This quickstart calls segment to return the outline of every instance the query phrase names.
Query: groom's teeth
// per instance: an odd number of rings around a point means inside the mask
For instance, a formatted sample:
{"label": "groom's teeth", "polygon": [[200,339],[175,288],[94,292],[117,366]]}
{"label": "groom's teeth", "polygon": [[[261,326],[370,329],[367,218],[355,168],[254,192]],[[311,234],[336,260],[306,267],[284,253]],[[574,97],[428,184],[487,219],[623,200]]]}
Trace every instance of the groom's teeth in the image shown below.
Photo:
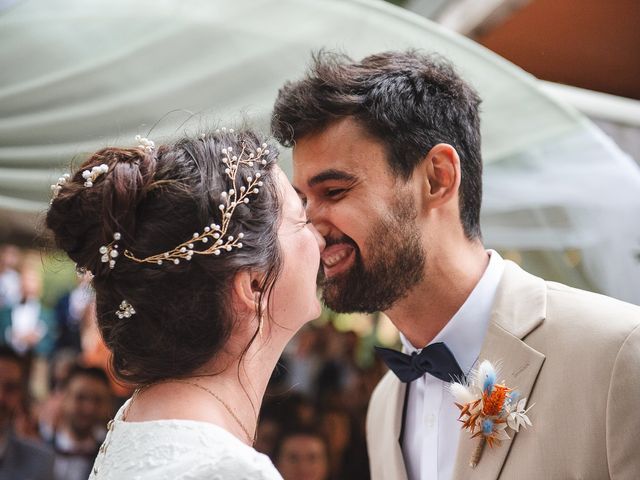
{"label": "groom's teeth", "polygon": [[324,264],[329,267],[331,267],[335,265],[341,260],[347,256],[348,252],[347,251],[343,251],[341,252],[327,257],[323,259]]}

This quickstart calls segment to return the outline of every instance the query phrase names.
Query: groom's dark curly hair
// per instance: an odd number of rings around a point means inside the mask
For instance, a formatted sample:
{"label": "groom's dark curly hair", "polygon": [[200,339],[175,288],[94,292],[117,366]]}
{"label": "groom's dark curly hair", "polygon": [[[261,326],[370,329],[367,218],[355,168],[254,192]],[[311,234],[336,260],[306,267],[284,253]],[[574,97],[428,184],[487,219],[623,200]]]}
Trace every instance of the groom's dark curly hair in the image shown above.
{"label": "groom's dark curly hair", "polygon": [[457,74],[451,64],[440,57],[412,50],[404,52],[386,52],[369,56],[357,63],[345,55],[333,52],[321,51],[313,55],[311,68],[302,80],[287,83],[280,89],[274,108],[271,124],[273,135],[285,146],[293,146],[296,141],[308,135],[319,133],[332,123],[351,116],[371,135],[381,141],[386,148],[389,165],[395,173],[405,179],[410,178],[417,165],[436,144],[445,143],[452,145],[460,156],[462,175],[459,195],[461,221],[466,235],[470,240],[481,236],[479,221],[482,192],[482,167],[479,110],[480,99],[476,91]]}

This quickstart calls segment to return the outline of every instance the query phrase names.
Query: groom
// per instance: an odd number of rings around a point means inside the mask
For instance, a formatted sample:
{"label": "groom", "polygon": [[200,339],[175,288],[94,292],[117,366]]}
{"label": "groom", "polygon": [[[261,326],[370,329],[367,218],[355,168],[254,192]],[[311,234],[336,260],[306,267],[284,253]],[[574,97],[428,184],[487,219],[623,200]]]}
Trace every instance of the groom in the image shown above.
{"label": "groom", "polygon": [[[294,184],[314,225],[327,241],[323,254],[324,302],[336,312],[385,312],[400,331],[404,353],[383,351],[384,359],[393,367],[376,388],[369,406],[367,436],[373,480],[466,479],[640,479],[640,327],[640,307],[536,278],[483,246],[479,222],[482,187],[478,94],[443,60],[413,51],[380,53],[356,62],[345,56],[326,52],[318,54],[304,79],[286,83],[279,92],[272,121],[273,133],[283,145],[293,146]],[[532,425],[491,448],[487,444],[473,469],[469,462],[479,442],[457,422],[460,412],[449,389],[449,378],[467,375],[485,359],[501,366],[498,380],[527,398]]]}
{"label": "groom", "polygon": [[[387,52],[365,58],[360,63],[338,54],[320,53],[303,79],[285,84],[278,94],[272,122],[273,133],[284,145],[293,146],[294,186],[305,203],[309,218],[328,242],[323,254],[324,302],[337,312],[385,312],[399,329],[404,353],[383,351],[385,360],[393,367],[376,388],[369,407],[367,435],[373,480],[466,479],[640,479],[640,307],[536,278],[482,245],[479,221],[483,182],[477,93],[444,60],[414,52]],[[457,422],[460,413],[449,388],[449,378],[466,376],[485,359],[500,366],[498,381],[527,397],[532,426],[491,447],[487,444],[476,462],[470,462],[479,442]]]}

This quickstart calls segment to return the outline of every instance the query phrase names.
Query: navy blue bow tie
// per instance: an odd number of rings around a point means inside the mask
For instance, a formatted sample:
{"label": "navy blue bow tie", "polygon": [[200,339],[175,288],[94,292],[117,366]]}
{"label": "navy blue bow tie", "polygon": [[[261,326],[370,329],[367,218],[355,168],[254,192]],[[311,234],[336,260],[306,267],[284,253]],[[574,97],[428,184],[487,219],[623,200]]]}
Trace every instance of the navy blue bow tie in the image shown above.
{"label": "navy blue bow tie", "polygon": [[380,347],[375,347],[376,352],[401,381],[408,384],[427,373],[445,382],[460,381],[464,378],[464,374],[451,351],[444,343],[440,342],[429,345],[422,349],[420,353],[414,352],[411,356],[398,351]]}

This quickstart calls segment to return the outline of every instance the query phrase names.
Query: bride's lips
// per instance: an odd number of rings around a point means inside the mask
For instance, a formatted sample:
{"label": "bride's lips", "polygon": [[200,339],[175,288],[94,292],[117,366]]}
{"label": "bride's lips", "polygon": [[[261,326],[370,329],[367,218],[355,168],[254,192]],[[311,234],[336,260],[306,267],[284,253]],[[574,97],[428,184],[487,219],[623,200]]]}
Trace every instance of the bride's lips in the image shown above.
{"label": "bride's lips", "polygon": [[355,254],[355,250],[352,245],[345,243],[339,243],[326,247],[322,253],[321,258],[325,276],[328,278],[339,274],[349,269],[354,262]]}

